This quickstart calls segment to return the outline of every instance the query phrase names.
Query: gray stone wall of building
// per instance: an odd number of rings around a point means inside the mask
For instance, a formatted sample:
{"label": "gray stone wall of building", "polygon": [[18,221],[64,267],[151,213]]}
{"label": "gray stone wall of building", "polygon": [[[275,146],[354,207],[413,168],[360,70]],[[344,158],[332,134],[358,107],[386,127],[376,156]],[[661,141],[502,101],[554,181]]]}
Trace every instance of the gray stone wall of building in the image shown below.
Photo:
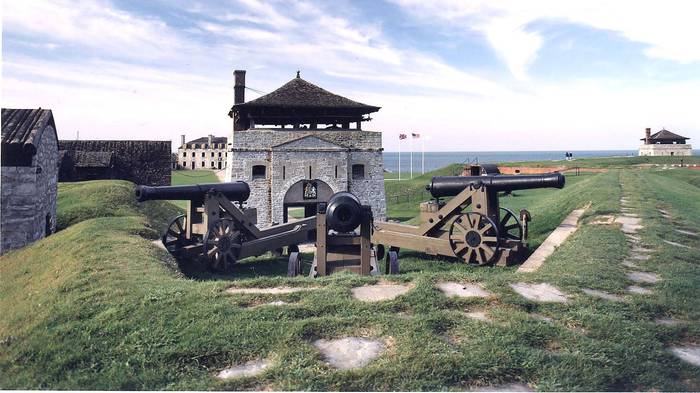
{"label": "gray stone wall of building", "polygon": [[32,160],[32,165],[28,167],[0,167],[0,175],[2,183],[1,208],[2,219],[0,231],[2,240],[0,246],[0,255],[9,250],[19,248],[45,237],[47,230],[47,219],[49,234],[56,230],[56,209],[58,170],[58,155],[56,134],[52,127],[48,126],[43,132],[36,154]]}
{"label": "gray stone wall of building", "polygon": [[[59,143],[59,150],[72,150],[114,152],[114,166],[111,178],[131,181],[137,184],[154,185],[171,185],[171,141],[140,141],[126,140],[122,141],[94,140],[75,141],[62,139]],[[63,179],[59,181],[75,181],[72,179]]]}
{"label": "gray stone wall of building", "polygon": [[347,148],[358,149],[377,149],[381,148],[381,132],[358,130],[290,130],[252,129],[243,131],[235,131],[233,138],[233,147],[240,149],[265,149],[302,138],[306,136],[312,135]]}
{"label": "gray stone wall of building", "polygon": [[[329,185],[333,192],[346,191],[354,192],[363,203],[371,206],[375,219],[384,220],[386,216],[386,209],[381,142],[381,133],[370,131],[281,130],[256,130],[234,131],[232,149],[229,153],[226,179],[247,181],[251,188],[251,194],[247,206],[258,208],[258,223],[262,226],[283,221],[284,198],[290,187],[301,180],[318,179]],[[265,165],[265,179],[253,179],[252,170],[254,165]],[[364,165],[363,177],[353,179],[352,164]]]}

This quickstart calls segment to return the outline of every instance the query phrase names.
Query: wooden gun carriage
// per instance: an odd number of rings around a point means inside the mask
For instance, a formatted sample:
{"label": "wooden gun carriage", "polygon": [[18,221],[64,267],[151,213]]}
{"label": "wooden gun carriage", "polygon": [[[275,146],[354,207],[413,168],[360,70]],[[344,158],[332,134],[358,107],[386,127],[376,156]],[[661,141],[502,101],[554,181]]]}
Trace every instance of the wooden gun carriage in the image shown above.
{"label": "wooden gun carriage", "polygon": [[287,246],[291,258],[298,258],[298,244],[315,241],[316,217],[311,217],[262,229],[256,227],[257,217],[256,209],[242,207],[243,203],[249,198],[250,192],[248,184],[244,182],[232,182],[181,186],[165,186],[159,187],[137,186],[135,193],[138,201],[157,200],[188,200],[187,213],[174,218],[162,237],[162,242],[166,249],[176,257],[203,257],[207,266],[214,270],[228,271],[237,260],[252,256],[258,256],[270,251],[280,251]]}
{"label": "wooden gun carriage", "polygon": [[[439,255],[455,257],[469,264],[482,265],[490,264],[505,265],[518,262],[526,248],[527,234],[527,223],[530,218],[530,213],[523,209],[518,217],[512,211],[499,206],[499,192],[550,187],[563,188],[565,183],[565,177],[560,172],[538,175],[498,175],[433,177],[431,183],[427,188],[435,199],[421,204],[420,225],[416,226],[389,222],[376,222],[371,242],[379,248],[389,247],[387,257],[392,264],[396,264],[398,249],[403,248],[419,251],[431,255]],[[444,202],[439,198],[452,198]]]}

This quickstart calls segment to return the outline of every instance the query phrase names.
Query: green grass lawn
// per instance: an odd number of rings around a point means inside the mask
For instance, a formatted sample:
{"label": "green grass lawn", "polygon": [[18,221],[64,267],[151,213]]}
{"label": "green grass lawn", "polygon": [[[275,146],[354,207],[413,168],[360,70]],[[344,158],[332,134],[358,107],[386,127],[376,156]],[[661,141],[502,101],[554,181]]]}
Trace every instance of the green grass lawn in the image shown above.
{"label": "green grass lawn", "polygon": [[[216,183],[220,182],[214,170],[199,169],[201,170],[175,170],[171,172],[171,185],[175,186],[182,185]],[[170,201],[184,211],[187,207],[187,201],[174,200],[176,201]]]}
{"label": "green grass lawn", "polygon": [[[700,390],[700,369],[682,362],[668,352],[669,345],[700,342],[700,304],[697,300],[700,266],[697,252],[671,246],[664,239],[700,248],[700,240],[672,231],[674,227],[700,231],[700,192],[697,181],[700,171],[622,170],[568,177],[565,189],[523,191],[502,199],[502,204],[516,209],[527,207],[533,215],[532,238],[536,245],[573,209],[591,203],[580,229],[534,274],[517,273],[515,268],[478,268],[402,250],[400,275],[381,278],[413,285],[411,291],[391,301],[364,304],[351,298],[351,287],[378,282],[379,278],[340,274],[317,279],[284,277],[287,261],[268,256],[241,262],[231,276],[182,272],[169,254],[151,243],[177,209],[168,202],[135,203],[132,184],[118,181],[62,184],[59,194],[59,232],[32,245],[0,256],[0,387],[4,389],[323,390],[462,390],[476,386],[522,381],[539,390]],[[654,295],[631,295],[623,304],[594,298],[580,292],[585,287],[621,293],[629,282],[620,263],[631,251],[618,227],[586,224],[597,215],[619,211],[623,191],[644,221],[640,237],[656,250],[651,259],[637,263],[645,270],[658,273],[664,280],[654,286]],[[310,343],[317,338],[335,338],[351,335],[385,338],[391,344],[385,353],[361,370],[337,371],[326,365]],[[521,281],[552,283],[571,296],[569,304],[537,303],[518,296],[507,284]],[[258,357],[274,359],[274,365],[259,376],[221,382],[213,377],[218,370]],[[479,282],[496,296],[491,298],[447,299],[435,287],[437,281]],[[320,285],[320,290],[282,295],[228,295],[223,291],[230,286]],[[411,219],[417,212],[417,201],[405,205],[389,202],[389,216]],[[425,177],[397,184],[387,183],[387,192],[424,187]],[[463,311],[486,310],[492,323],[465,318]],[[685,322],[671,327],[652,323],[658,317],[672,317]],[[255,306],[273,300],[286,300],[288,307]],[[657,207],[670,211],[672,223],[659,214]]]}

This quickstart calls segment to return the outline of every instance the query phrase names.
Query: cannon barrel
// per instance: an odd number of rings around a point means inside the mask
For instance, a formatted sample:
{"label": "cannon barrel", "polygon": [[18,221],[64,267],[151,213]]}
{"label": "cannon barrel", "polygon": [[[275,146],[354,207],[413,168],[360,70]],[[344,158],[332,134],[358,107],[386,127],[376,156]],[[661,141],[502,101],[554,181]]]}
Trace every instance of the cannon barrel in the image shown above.
{"label": "cannon barrel", "polygon": [[504,175],[482,176],[436,176],[432,178],[431,182],[426,188],[434,198],[455,196],[471,185],[476,186],[486,186],[489,190],[498,191],[509,191],[540,188],[563,188],[565,184],[565,178],[563,174],[557,172],[535,175]]}
{"label": "cannon barrel", "polygon": [[352,193],[343,191],[335,194],[328,200],[326,211],[326,222],[328,227],[338,232],[349,232],[353,231],[361,224],[365,214],[361,203],[357,197]]}
{"label": "cannon barrel", "polygon": [[236,182],[200,184],[193,185],[173,186],[146,186],[140,185],[136,187],[135,192],[136,197],[139,202],[150,200],[203,200],[206,193],[210,191],[215,191],[220,192],[230,200],[242,202],[247,200],[250,195],[250,189],[248,184],[241,181]]}

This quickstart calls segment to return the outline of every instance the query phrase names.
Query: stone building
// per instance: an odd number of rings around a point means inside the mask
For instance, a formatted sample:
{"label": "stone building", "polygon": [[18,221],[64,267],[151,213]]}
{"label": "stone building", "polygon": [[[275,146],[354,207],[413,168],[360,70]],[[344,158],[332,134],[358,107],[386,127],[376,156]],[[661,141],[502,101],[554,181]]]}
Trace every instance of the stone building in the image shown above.
{"label": "stone building", "polygon": [[181,145],[178,149],[177,158],[178,156],[178,169],[209,169],[218,170],[226,168],[228,151],[226,137],[217,137],[210,135],[189,141],[185,143],[185,135],[181,135]]}
{"label": "stone building", "polygon": [[386,212],[381,136],[381,132],[361,130],[362,122],[371,120],[368,114],[379,111],[379,107],[362,104],[329,92],[297,76],[273,92],[248,102],[244,99],[245,71],[235,71],[234,104],[229,114],[233,119],[233,130],[226,174],[227,179],[245,181],[251,186],[251,195],[247,206],[258,208],[258,224],[262,226],[287,221],[290,208],[304,208],[305,216],[315,215],[318,201],[326,201],[334,192],[349,191],[357,195],[362,202],[371,206],[375,219],[384,220]]}
{"label": "stone building", "polygon": [[152,185],[171,185],[171,163],[172,157],[170,141],[107,140],[60,140],[59,145],[61,159],[60,162],[59,181],[63,182],[105,179],[116,179],[127,180],[137,184]]}
{"label": "stone building", "polygon": [[665,129],[653,134],[651,134],[651,128],[646,128],[645,133],[645,138],[642,138],[643,144],[640,146],[638,156],[692,156],[692,149],[691,145],[686,143],[689,138],[678,135]]}
{"label": "stone building", "polygon": [[19,248],[45,237],[54,232],[56,227],[56,211],[58,168],[58,140],[52,111],[45,109],[8,109],[2,108],[1,179],[1,190],[0,255],[11,249]]}

